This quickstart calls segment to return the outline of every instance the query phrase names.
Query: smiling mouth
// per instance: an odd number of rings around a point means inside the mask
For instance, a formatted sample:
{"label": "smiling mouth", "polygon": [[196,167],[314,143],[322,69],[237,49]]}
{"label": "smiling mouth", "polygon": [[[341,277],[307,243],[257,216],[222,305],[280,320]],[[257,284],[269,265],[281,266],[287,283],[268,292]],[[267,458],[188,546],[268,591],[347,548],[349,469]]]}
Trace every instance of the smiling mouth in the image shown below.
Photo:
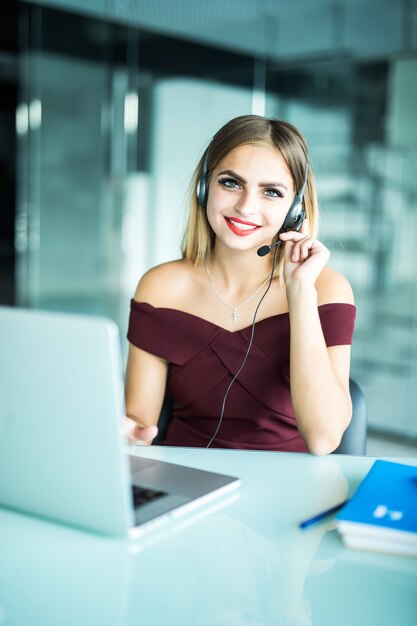
{"label": "smiling mouth", "polygon": [[249,222],[245,222],[237,218],[233,218],[225,217],[225,220],[228,226],[236,235],[241,236],[245,236],[249,235],[257,230],[262,227],[258,225]]}

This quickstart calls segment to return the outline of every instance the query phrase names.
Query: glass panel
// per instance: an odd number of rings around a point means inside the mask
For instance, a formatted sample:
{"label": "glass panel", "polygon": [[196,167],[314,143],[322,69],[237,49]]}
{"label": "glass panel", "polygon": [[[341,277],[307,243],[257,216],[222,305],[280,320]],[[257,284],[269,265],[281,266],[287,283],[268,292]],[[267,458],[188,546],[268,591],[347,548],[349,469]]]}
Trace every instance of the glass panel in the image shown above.
{"label": "glass panel", "polygon": [[417,417],[414,410],[416,395],[416,327],[417,313],[415,247],[413,242],[417,224],[415,169],[417,164],[416,135],[411,111],[417,89],[416,61],[404,60],[391,67],[383,63],[353,64],[325,64],[284,70],[269,66],[268,85],[280,95],[267,109],[268,114],[284,118],[298,126],[306,136],[317,181],[321,218],[320,237],[331,250],[330,265],[347,277],[353,288],[358,312],[352,352],[351,376],[359,382],[366,395],[370,427],[386,433],[417,437]]}
{"label": "glass panel", "polygon": [[0,53],[0,304],[13,304],[15,299],[15,280],[14,276],[15,264],[14,234],[15,224],[15,204],[16,170],[15,166],[16,154],[15,116],[17,97],[17,66],[14,55]]}
{"label": "glass panel", "polygon": [[[122,64],[118,65],[115,48],[115,34],[111,28],[96,22],[95,29],[88,30],[89,23],[78,20],[75,25],[82,28],[79,38],[71,44],[61,46],[60,38],[71,25],[67,24],[67,16],[34,8],[25,13],[27,28],[25,32],[27,53],[21,55],[21,101],[17,110],[20,168],[16,243],[19,256],[18,303],[41,308],[92,313],[107,315],[119,322],[122,287],[125,283],[126,263],[124,252],[129,250],[123,226],[131,220],[131,193],[138,188],[136,168],[138,120],[137,69],[137,37],[128,37],[125,31],[121,47],[125,54]],[[134,48],[133,64],[129,57],[130,48]],[[142,240],[147,234],[142,230]]]}

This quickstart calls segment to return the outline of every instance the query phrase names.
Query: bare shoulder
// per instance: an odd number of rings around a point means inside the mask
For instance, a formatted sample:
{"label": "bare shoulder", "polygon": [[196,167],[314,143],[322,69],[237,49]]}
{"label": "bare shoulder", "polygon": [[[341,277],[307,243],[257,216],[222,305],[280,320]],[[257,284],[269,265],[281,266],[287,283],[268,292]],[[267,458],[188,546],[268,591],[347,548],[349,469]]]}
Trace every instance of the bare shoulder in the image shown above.
{"label": "bare shoulder", "polygon": [[190,286],[195,278],[196,270],[191,263],[182,259],[161,264],[152,268],[145,273],[140,280],[135,293],[134,299],[141,302],[146,302],[156,307],[173,306],[181,300],[190,288]]}
{"label": "bare shoulder", "polygon": [[318,297],[318,303],[319,305],[331,303],[341,303],[354,304],[354,296],[353,291],[349,282],[342,274],[329,267],[326,266],[321,273],[316,282],[316,286]]}

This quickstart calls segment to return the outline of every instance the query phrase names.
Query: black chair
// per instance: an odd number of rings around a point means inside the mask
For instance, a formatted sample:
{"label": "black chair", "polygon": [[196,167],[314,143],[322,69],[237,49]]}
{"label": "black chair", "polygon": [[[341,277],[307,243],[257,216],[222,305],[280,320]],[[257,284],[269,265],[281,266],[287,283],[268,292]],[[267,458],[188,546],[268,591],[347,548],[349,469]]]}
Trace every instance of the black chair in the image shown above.
{"label": "black chair", "polygon": [[170,423],[172,418],[174,406],[174,401],[172,397],[166,391],[165,394],[163,403],[158,421],[158,433],[152,442],[152,445],[158,445],[159,442],[164,440]]}
{"label": "black chair", "polygon": [[367,413],[366,400],[362,390],[356,381],[350,378],[349,383],[350,393],[352,401],[352,418],[350,423],[343,435],[340,443],[338,447],[334,452],[336,454],[347,454],[361,456],[366,455],[367,443]]}
{"label": "black chair", "polygon": [[[354,380],[350,379],[349,384],[352,403],[352,418],[350,423],[343,435],[340,443],[334,454],[348,454],[360,456],[366,455],[367,433],[367,414],[365,397],[360,387]],[[153,440],[153,444],[157,444],[164,439],[170,422],[172,417],[173,407],[173,400],[166,392],[158,424],[159,431],[157,437]]]}

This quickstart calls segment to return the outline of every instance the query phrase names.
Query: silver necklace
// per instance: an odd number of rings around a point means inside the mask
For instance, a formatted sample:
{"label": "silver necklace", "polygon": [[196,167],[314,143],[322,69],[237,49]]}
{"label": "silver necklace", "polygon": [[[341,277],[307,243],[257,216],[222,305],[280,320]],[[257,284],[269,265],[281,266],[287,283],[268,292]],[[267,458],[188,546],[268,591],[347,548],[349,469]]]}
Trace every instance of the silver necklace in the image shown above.
{"label": "silver necklace", "polygon": [[238,304],[234,305],[227,302],[218,291],[213,280],[208,267],[208,263],[206,261],[205,266],[208,278],[211,286],[214,292],[221,302],[228,307],[232,309],[232,317],[235,324],[239,318],[238,309],[249,302],[261,289],[266,283],[270,279],[269,275],[254,292],[246,299],[242,302]]}

